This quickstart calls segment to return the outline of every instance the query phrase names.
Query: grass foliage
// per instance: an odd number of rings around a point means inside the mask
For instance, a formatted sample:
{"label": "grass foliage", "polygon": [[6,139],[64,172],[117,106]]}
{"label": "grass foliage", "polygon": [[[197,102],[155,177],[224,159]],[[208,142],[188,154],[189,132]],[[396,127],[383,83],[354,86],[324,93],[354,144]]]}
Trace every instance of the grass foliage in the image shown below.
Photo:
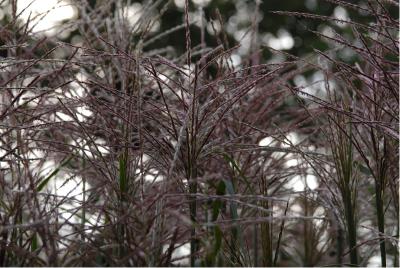
{"label": "grass foliage", "polygon": [[[299,57],[261,45],[256,19],[247,34],[251,36],[251,45],[241,64],[235,67],[232,57],[241,46],[229,42],[224,31],[222,15],[216,10],[214,18],[206,18],[202,10],[193,10],[185,0],[183,24],[159,33],[151,29],[170,7],[172,1],[147,1],[140,18],[132,25],[126,17],[122,0],[100,1],[91,6],[85,1],[74,1],[79,14],[77,20],[63,24],[59,31],[69,30],[82,36],[78,41],[63,41],[33,30],[35,19],[21,20],[15,0],[2,2],[8,11],[0,29],[0,99],[0,266],[275,266],[365,266],[376,256],[382,265],[398,266],[399,212],[399,101],[398,58],[399,54],[398,21],[387,9],[399,6],[395,0],[358,1],[362,4],[339,0],[327,1],[346,9],[366,13],[367,23],[296,12],[275,12],[285,16],[293,16],[302,21],[317,20],[331,25],[332,32],[320,31],[313,34],[329,43],[328,49]],[[186,47],[183,53],[172,47],[156,47],[157,41],[179,32]],[[212,20],[222,25],[221,32],[214,27],[215,46],[210,46],[204,39],[205,22]],[[319,73],[318,82],[298,84],[295,77]],[[278,62],[266,62],[261,55],[266,50],[286,60]],[[195,26],[191,16],[196,13],[204,20],[201,26]],[[193,30],[202,32],[201,40],[192,40]],[[352,58],[342,58],[342,51],[351,51]]]}

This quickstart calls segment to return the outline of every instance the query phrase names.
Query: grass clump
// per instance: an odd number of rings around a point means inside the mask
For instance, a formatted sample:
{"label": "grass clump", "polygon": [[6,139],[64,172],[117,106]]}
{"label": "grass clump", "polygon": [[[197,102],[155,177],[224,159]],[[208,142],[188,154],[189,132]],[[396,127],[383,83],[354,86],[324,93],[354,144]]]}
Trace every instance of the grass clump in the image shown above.
{"label": "grass clump", "polygon": [[[162,17],[169,16],[173,1],[147,1],[141,4],[122,1],[68,1],[77,10],[77,20],[63,23],[52,34],[39,32],[35,26],[45,14],[34,14],[26,19],[15,0],[0,2],[6,13],[2,21],[0,39],[1,64],[0,191],[0,266],[278,266],[366,266],[379,256],[381,266],[398,266],[399,214],[398,124],[399,120],[398,47],[398,19],[391,10],[399,5],[392,1],[361,1],[357,4],[339,0],[326,1],[337,8],[365,14],[363,21],[299,12],[275,11],[282,17],[322,22],[321,31],[307,30],[328,49],[300,56],[262,45],[258,14],[264,5],[258,1],[253,6],[255,17],[243,38],[233,45],[221,12],[216,9],[211,15],[202,8],[195,10],[188,0],[183,2],[181,23],[162,31],[156,29]],[[165,46],[165,39],[180,35],[182,46]],[[66,31],[77,38],[61,38]],[[275,61],[268,61],[262,55],[272,55]]]}

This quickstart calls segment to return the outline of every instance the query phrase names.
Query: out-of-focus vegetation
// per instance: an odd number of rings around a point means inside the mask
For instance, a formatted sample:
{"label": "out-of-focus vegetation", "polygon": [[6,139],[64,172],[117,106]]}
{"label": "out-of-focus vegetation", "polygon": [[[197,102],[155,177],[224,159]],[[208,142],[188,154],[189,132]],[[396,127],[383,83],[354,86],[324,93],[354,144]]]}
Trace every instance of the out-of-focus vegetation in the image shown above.
{"label": "out-of-focus vegetation", "polygon": [[398,3],[391,0],[307,0],[303,1],[181,0],[126,1],[122,0],[0,0],[0,266],[360,266],[398,266],[399,213],[399,156]]}

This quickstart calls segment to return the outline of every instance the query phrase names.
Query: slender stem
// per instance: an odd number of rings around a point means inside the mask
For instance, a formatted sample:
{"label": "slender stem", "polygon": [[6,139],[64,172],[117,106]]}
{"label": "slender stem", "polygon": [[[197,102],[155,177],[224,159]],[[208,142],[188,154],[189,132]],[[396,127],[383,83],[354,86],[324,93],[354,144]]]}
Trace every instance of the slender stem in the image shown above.
{"label": "slender stem", "polygon": [[[271,222],[267,221],[269,222],[262,223],[261,226],[262,246],[262,254],[263,252],[262,259],[262,265],[267,267],[271,267],[273,263],[273,256],[272,252],[273,248],[272,247],[271,226]],[[265,201],[263,206],[265,209],[269,209],[269,205],[268,201]],[[269,213],[267,212],[263,212],[263,214],[265,213]],[[270,216],[268,214],[264,216]]]}
{"label": "slender stem", "polygon": [[197,185],[196,179],[197,175],[197,170],[195,166],[192,166],[191,171],[191,177],[189,181],[189,194],[190,192],[189,202],[190,218],[192,223],[191,232],[191,237],[190,242],[191,252],[190,263],[192,267],[195,266],[196,254],[198,251],[198,241],[196,237],[196,225],[195,227],[197,220],[197,199],[196,201]]}
{"label": "slender stem", "polygon": [[350,261],[352,266],[358,266],[357,240],[357,236],[356,227],[354,216],[353,204],[351,196],[351,191],[349,185],[346,185],[345,190],[344,200],[345,204],[345,211],[347,224],[348,234],[348,239],[350,250]]}
{"label": "slender stem", "polygon": [[254,255],[254,267],[258,267],[259,263],[258,265],[258,224],[254,224],[253,231],[253,239]]}
{"label": "slender stem", "polygon": [[[303,220],[303,224],[304,244],[304,266],[307,267],[312,266],[312,259],[310,255],[312,247],[311,248],[309,236],[310,237],[312,235],[310,231],[310,226],[309,221],[305,220],[304,222]],[[305,216],[309,216],[309,203],[306,196],[303,201],[304,201],[304,214]]]}
{"label": "slender stem", "polygon": [[[399,244],[397,241],[395,245],[394,263],[394,267],[399,267]],[[396,234],[396,238],[398,241],[399,237],[399,221],[397,221],[398,225],[397,223],[396,230],[397,228]]]}
{"label": "slender stem", "polygon": [[375,192],[376,200],[377,215],[378,221],[378,226],[379,234],[380,240],[379,238],[381,257],[381,261],[382,267],[386,267],[386,251],[385,240],[383,236],[385,231],[384,224],[384,211],[382,193],[382,187],[381,183],[376,180],[375,182],[375,186],[376,194]]}

